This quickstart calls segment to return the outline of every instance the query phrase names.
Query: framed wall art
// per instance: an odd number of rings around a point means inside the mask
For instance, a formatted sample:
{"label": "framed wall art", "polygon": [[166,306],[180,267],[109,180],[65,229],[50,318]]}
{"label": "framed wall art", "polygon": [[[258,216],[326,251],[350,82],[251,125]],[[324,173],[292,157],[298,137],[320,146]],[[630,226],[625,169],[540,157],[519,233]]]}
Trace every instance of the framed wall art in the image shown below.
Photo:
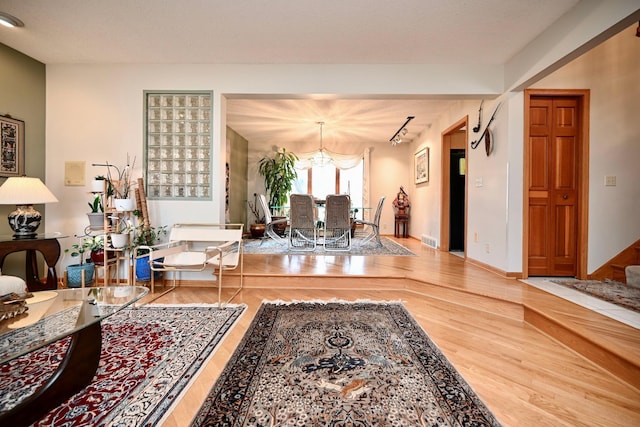
{"label": "framed wall art", "polygon": [[24,133],[25,126],[23,121],[12,118],[8,116],[0,116],[0,176],[5,177],[20,176],[24,175],[24,166],[25,164],[24,151],[25,140]]}
{"label": "framed wall art", "polygon": [[414,157],[415,179],[416,184],[430,181],[429,180],[429,149],[430,148],[426,147],[416,152]]}

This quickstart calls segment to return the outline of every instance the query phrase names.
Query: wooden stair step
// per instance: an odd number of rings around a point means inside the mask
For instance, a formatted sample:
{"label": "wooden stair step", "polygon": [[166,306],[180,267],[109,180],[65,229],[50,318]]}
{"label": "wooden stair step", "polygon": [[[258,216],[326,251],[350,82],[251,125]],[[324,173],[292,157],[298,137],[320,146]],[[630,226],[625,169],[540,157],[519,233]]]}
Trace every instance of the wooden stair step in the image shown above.
{"label": "wooden stair step", "polygon": [[619,282],[626,283],[625,265],[616,264],[612,264],[611,266],[612,272],[612,280],[618,281]]}

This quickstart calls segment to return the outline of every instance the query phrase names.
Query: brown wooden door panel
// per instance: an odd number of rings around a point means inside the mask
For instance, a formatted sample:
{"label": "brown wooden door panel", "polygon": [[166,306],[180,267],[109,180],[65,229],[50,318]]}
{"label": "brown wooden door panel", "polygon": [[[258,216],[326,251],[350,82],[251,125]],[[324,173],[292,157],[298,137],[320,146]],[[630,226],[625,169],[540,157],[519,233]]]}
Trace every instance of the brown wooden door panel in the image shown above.
{"label": "brown wooden door panel", "polygon": [[578,147],[579,139],[578,119],[579,115],[577,98],[571,97],[562,98],[540,97],[531,99],[530,107],[529,150],[529,231],[528,274],[549,276],[568,275],[576,275],[577,230]]}

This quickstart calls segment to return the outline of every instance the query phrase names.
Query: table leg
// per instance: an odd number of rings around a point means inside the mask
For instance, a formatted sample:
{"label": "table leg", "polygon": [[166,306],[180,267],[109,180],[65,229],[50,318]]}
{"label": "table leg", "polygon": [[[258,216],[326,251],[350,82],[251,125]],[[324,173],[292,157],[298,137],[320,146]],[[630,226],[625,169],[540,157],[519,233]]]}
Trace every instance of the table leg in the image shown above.
{"label": "table leg", "polygon": [[12,409],[0,415],[0,425],[8,426],[29,425],[40,419],[50,411],[64,402],[74,394],[83,389],[90,383],[94,376],[100,360],[102,338],[100,321],[72,334],[71,342],[65,356],[55,373],[33,394]]}

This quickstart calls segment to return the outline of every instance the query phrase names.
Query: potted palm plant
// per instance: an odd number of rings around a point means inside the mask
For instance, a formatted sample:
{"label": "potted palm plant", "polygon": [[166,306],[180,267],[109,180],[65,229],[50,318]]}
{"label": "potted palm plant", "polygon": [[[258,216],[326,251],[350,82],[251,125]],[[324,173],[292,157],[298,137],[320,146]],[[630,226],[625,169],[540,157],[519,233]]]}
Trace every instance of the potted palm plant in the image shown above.
{"label": "potted palm plant", "polygon": [[[297,173],[295,169],[295,161],[299,159],[293,152],[287,152],[285,148],[280,151],[276,151],[273,156],[265,156],[259,161],[258,168],[259,174],[264,177],[265,183],[265,188],[268,194],[269,204],[272,208],[274,215],[278,212],[286,205],[288,198],[293,186],[293,182],[297,177]],[[286,223],[283,223],[281,229],[275,231],[282,235],[286,229]]]}

